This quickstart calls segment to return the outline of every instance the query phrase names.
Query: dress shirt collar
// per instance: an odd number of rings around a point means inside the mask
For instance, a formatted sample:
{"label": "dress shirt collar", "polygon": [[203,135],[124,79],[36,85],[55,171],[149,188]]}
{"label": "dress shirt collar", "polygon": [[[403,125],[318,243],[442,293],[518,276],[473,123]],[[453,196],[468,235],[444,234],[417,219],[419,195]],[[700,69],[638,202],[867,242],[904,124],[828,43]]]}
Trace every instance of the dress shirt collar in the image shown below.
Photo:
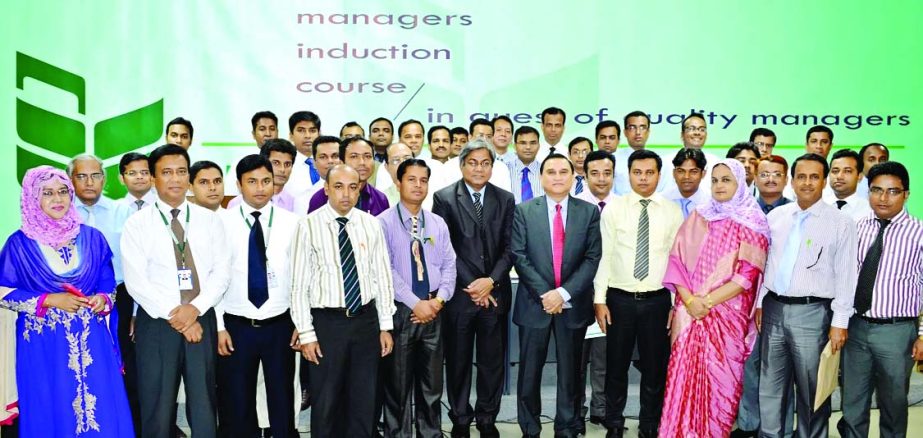
{"label": "dress shirt collar", "polygon": [[353,219],[356,208],[355,207],[351,208],[347,214],[342,216],[327,203],[317,211],[320,211],[324,218],[328,223],[335,224],[337,219],[341,217],[346,217],[351,223]]}
{"label": "dress shirt collar", "polygon": [[[403,201],[400,202],[398,202],[398,207],[401,217],[403,218],[404,224],[410,224],[411,219],[412,215],[407,207],[405,206]],[[418,219],[418,221],[424,218],[424,210],[421,205],[421,207],[419,211],[416,216]]]}
{"label": "dress shirt collar", "polygon": [[649,199],[652,203],[662,205],[665,199],[665,198],[656,192],[649,197],[645,198],[640,195],[633,190],[626,194],[628,200],[631,205],[640,204],[641,199]]}
{"label": "dress shirt collar", "polygon": [[85,209],[104,210],[110,210],[112,207],[112,201],[108,198],[102,195],[101,194],[99,198],[94,205],[90,206],[86,205],[83,201],[76,197],[75,198],[79,203],[81,207],[84,207]]}
{"label": "dress shirt collar", "polygon": [[480,190],[476,190],[466,182],[462,181],[465,185],[472,200],[473,203],[474,201],[474,193],[480,193],[481,195],[481,202],[483,203],[485,198],[486,190],[486,183]]}
{"label": "dress shirt collar", "polygon": [[558,203],[558,202],[553,201],[547,194],[545,195],[547,207],[551,214],[555,213],[555,205],[560,204],[562,208],[562,213],[567,211],[569,196],[565,196],[562,201]]}
{"label": "dress shirt collar", "polygon": [[820,199],[807,209],[806,210],[802,210],[799,204],[797,204],[797,201],[794,202],[797,208],[793,209],[793,216],[804,211],[813,216],[818,217],[822,215],[824,210],[828,208],[836,208],[830,206],[821,200]]}
{"label": "dress shirt collar", "polygon": [[269,218],[269,213],[273,206],[273,202],[268,202],[262,209],[257,209],[251,206],[241,197],[241,201],[239,204],[239,206],[243,211],[244,216],[249,218],[254,211],[258,211],[261,213],[261,217],[265,218]]}
{"label": "dress shirt collar", "polygon": [[846,204],[850,206],[854,206],[864,200],[867,202],[867,194],[864,198],[857,189],[853,194],[844,199],[837,198],[834,194],[833,201],[835,202],[841,200],[846,201]]}
{"label": "dress shirt collar", "polygon": [[[890,220],[890,224],[891,226],[899,224],[909,220],[910,216],[905,208]],[[869,214],[863,217],[862,221],[874,221],[878,219],[878,216],[872,210]]]}
{"label": "dress shirt collar", "polygon": [[[161,200],[156,200],[155,205],[159,210],[167,219],[169,221],[171,220],[172,216],[171,210],[174,209],[170,205]],[[185,200],[176,208],[181,211],[180,220],[181,222],[185,220],[185,218],[183,214],[189,206],[189,202]]]}
{"label": "dress shirt collar", "polygon": [[[537,175],[538,168],[541,166],[537,159],[533,161],[527,165],[516,155],[515,162],[521,174],[521,170],[521,169],[525,168],[529,168],[530,172]],[[521,177],[521,175],[516,176]]]}

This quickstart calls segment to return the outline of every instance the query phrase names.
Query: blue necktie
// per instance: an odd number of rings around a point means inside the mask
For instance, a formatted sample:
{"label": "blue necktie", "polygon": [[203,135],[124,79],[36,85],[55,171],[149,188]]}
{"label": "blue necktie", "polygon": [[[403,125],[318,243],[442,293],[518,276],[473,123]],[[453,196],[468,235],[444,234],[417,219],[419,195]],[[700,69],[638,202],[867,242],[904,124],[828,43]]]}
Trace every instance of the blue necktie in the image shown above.
{"label": "blue necktie", "polygon": [[781,295],[785,295],[790,287],[792,276],[799,252],[803,233],[803,224],[808,215],[806,211],[801,211],[795,221],[794,227],[789,234],[785,244],[781,260],[775,274],[774,285],[774,292]]}
{"label": "blue necktie", "polygon": [[521,202],[526,202],[533,198],[533,193],[531,184],[528,177],[529,171],[528,167],[522,169],[521,190]]}
{"label": "blue necktie", "polygon": [[248,299],[255,307],[260,308],[268,299],[267,269],[266,262],[266,249],[263,230],[259,220],[260,212],[255,211],[251,213],[254,218],[254,222],[250,229],[248,248]]}
{"label": "blue necktie", "polygon": [[338,237],[340,252],[341,267],[344,283],[344,291],[346,307],[350,314],[357,312],[361,307],[361,296],[360,285],[352,246],[346,228],[349,219],[345,217],[340,217],[336,219],[339,224],[339,232]]}
{"label": "blue necktie", "polygon": [[689,209],[691,202],[691,200],[685,198],[681,198],[680,201],[684,219],[688,218],[688,217],[690,213],[690,209]]}
{"label": "blue necktie", "polygon": [[319,173],[316,168],[312,159],[308,157],[305,161],[309,168],[309,173],[312,184],[317,183],[321,178]]}
{"label": "blue necktie", "polygon": [[411,248],[412,283],[412,291],[419,299],[429,299],[429,295],[430,289],[423,244],[419,229],[419,222],[416,216],[411,216],[411,233],[412,237]]}
{"label": "blue necktie", "polygon": [[582,193],[584,189],[583,184],[584,177],[579,175],[577,177],[576,175],[576,180],[575,195],[578,195]]}

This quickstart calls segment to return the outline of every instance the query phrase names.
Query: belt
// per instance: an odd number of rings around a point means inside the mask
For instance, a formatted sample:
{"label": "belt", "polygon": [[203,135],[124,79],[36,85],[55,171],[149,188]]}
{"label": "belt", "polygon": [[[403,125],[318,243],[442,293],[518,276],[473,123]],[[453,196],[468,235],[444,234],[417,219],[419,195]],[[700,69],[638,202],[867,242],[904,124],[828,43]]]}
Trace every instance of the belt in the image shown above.
{"label": "belt", "polygon": [[869,323],[874,324],[878,324],[882,325],[889,324],[893,324],[911,321],[915,321],[919,318],[915,317],[897,317],[879,318],[875,318],[863,316],[859,315],[859,318]]}
{"label": "belt", "polygon": [[283,321],[291,321],[290,312],[287,310],[281,314],[265,319],[253,319],[226,313],[224,315],[225,321],[233,321],[254,327],[260,327]]}
{"label": "belt", "polygon": [[833,300],[830,298],[824,298],[812,296],[796,297],[783,296],[776,293],[770,290],[767,295],[768,297],[772,298],[777,301],[784,304],[800,304],[823,303],[828,303]]}
{"label": "belt", "polygon": [[311,312],[317,312],[330,314],[343,315],[349,318],[359,316],[365,313],[369,310],[374,307],[375,301],[374,299],[368,303],[360,307],[356,312],[350,313],[347,308],[313,308]]}
{"label": "belt", "polygon": [[669,294],[669,290],[665,288],[653,291],[633,292],[628,291],[616,288],[608,287],[608,292],[630,297],[636,300],[643,300],[663,296]]}

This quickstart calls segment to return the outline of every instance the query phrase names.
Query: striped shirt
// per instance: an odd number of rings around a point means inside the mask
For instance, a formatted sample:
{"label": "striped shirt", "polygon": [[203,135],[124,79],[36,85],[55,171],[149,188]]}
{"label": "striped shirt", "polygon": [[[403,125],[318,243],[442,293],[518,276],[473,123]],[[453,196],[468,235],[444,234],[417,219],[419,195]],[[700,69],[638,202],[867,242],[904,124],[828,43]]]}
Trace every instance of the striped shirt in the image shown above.
{"label": "striped shirt", "polygon": [[[853,303],[858,273],[853,262],[856,258],[856,227],[853,221],[834,207],[819,200],[805,211],[808,215],[802,226],[802,235],[789,288],[783,295],[793,297],[809,296],[832,299],[831,307],[833,312],[832,326],[845,329],[853,312]],[[776,272],[782,260],[788,236],[794,229],[799,214],[803,211],[796,201],[774,209],[767,217],[771,234],[767,265],[758,303],[759,308],[765,296],[775,283]]]}
{"label": "striped shirt", "polygon": [[522,181],[523,169],[529,168],[528,179],[531,185],[533,198],[539,197],[544,195],[544,190],[541,184],[540,177],[540,172],[541,162],[537,159],[526,166],[517,156],[512,163],[508,164],[511,187],[514,198],[515,204],[519,204],[523,202],[522,197],[522,190],[521,185]]}
{"label": "striped shirt", "polygon": [[[338,237],[339,233],[338,214],[327,204],[298,222],[292,249],[292,317],[298,331],[301,343],[317,342],[317,337],[312,323],[311,308],[346,308]],[[393,330],[394,296],[389,257],[379,222],[371,215],[353,208],[345,217],[349,219],[346,228],[352,245],[360,283],[361,301],[363,305],[375,300],[381,331]]]}
{"label": "striped shirt", "polygon": [[[921,294],[923,294],[923,221],[911,216],[905,209],[894,217],[885,230],[883,238],[883,249],[873,292],[871,307],[865,316],[876,318],[905,317],[916,317],[920,315],[921,305]],[[873,212],[857,222],[858,246],[856,273],[860,270],[869,248],[874,242],[880,227]],[[923,326],[918,332],[923,336]]]}
{"label": "striped shirt", "polygon": [[[420,300],[414,293],[412,289],[413,282],[412,277],[416,272],[416,266],[412,260],[411,247],[412,243],[411,228],[411,214],[400,201],[396,206],[390,208],[377,217],[381,224],[389,252],[396,300],[412,309]],[[455,255],[446,223],[441,217],[428,211],[421,209],[417,216],[421,227],[420,234],[423,239],[423,256],[425,260],[427,276],[430,291],[437,291],[437,296],[448,302],[454,294],[456,275],[456,266]]]}

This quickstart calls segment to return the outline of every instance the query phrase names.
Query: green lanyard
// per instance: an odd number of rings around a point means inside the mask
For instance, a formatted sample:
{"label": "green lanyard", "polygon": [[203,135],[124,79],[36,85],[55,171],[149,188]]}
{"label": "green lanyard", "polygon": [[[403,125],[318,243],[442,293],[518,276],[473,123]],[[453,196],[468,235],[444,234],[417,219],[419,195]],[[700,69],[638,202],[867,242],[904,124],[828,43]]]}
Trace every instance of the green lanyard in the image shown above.
{"label": "green lanyard", "polygon": [[[274,215],[274,206],[271,206],[265,241],[266,245],[266,249],[268,252],[268,246],[270,241],[271,231]],[[241,205],[239,208],[240,214],[242,218],[245,222],[248,228],[252,228],[252,225],[248,218],[244,215],[243,210]]]}
{"label": "green lanyard", "polygon": [[171,236],[174,244],[181,256],[181,261],[182,269],[186,269],[185,258],[185,251],[188,240],[187,236],[189,227],[190,213],[188,203],[186,207],[185,224],[184,230],[185,228],[184,238],[182,242],[179,241],[162,211],[156,201],[155,206]]}

